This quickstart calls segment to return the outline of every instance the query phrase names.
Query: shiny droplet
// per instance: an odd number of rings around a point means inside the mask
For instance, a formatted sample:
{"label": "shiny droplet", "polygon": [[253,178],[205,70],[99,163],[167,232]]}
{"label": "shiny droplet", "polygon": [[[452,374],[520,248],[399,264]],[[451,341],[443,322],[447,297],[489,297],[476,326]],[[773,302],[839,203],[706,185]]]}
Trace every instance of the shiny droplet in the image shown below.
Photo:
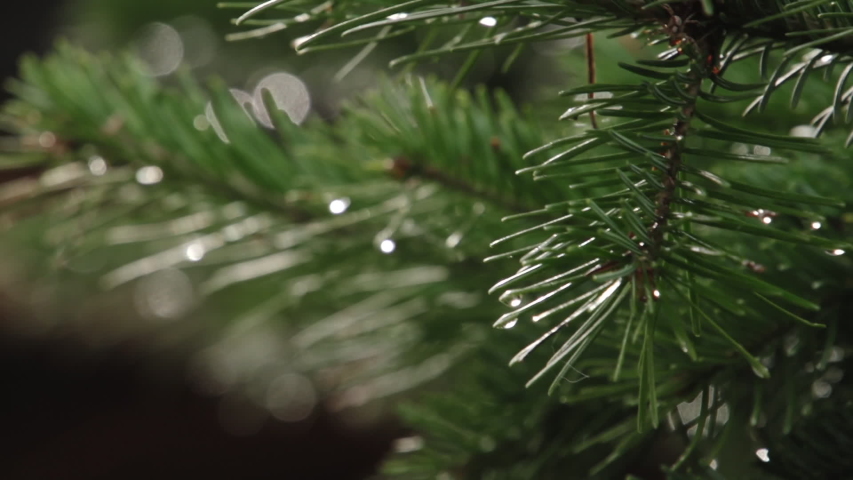
{"label": "shiny droplet", "polygon": [[292,41],[291,45],[294,49],[298,49],[300,45],[304,43],[312,36],[308,35],[306,36],[302,36],[297,38]]}
{"label": "shiny droplet", "polygon": [[817,221],[815,221],[811,223],[811,229],[813,230],[817,230],[821,228],[822,226],[821,222]]}
{"label": "shiny droplet", "polygon": [[749,153],[748,147],[746,144],[740,143],[736,143],[732,145],[731,149],[732,153],[734,153],[740,155],[744,155]]}
{"label": "shiny droplet", "polygon": [[177,319],[187,314],[195,303],[195,293],[193,285],[187,275],[177,269],[167,269],[152,274],[142,279],[136,286],[134,293],[137,310],[145,317],[158,320],[172,320]]}
{"label": "shiny droplet", "polygon": [[517,325],[517,320],[512,320],[503,326],[502,328],[506,329],[510,329]]}
{"label": "shiny droplet", "polygon": [[202,260],[206,252],[203,243],[192,243],[187,246],[185,254],[188,260],[192,262],[196,262]]}
{"label": "shiny droplet", "polygon": [[841,249],[833,249],[835,250],[827,251],[827,253],[833,256],[840,256],[845,254],[846,253],[845,250]]}
{"label": "shiny droplet", "polygon": [[845,350],[841,347],[837,346],[833,346],[831,350],[830,355],[828,361],[830,363],[834,363],[839,362],[843,360],[845,356]]}
{"label": "shiny droplet", "polygon": [[831,385],[827,382],[822,380],[818,380],[812,383],[812,396],[816,398],[828,398],[831,394],[833,389]]}
{"label": "shiny droplet", "polygon": [[38,143],[40,147],[47,149],[52,148],[56,143],[56,136],[51,132],[44,132],[39,135],[38,139]]}
{"label": "shiny droplet", "polygon": [[522,297],[519,295],[511,291],[506,291],[499,296],[499,301],[506,305],[514,308],[520,306],[523,302]]}
{"label": "shiny droplet", "polygon": [[96,155],[89,158],[88,163],[88,167],[91,173],[96,176],[101,176],[106,174],[108,167],[106,161],[100,156]]}
{"label": "shiny droplet", "polygon": [[769,147],[758,145],[757,145],[753,147],[753,152],[755,155],[762,156],[767,156],[771,154],[771,150]]}
{"label": "shiny droplet", "polygon": [[447,248],[455,248],[460,242],[463,236],[460,232],[455,232],[448,236],[445,242]]}
{"label": "shiny droplet", "polygon": [[483,17],[479,22],[480,25],[487,27],[493,27],[497,25],[497,19],[493,17],[489,16],[485,17]]}
{"label": "shiny droplet", "polygon": [[769,457],[769,453],[768,449],[764,448],[760,448],[755,451],[755,454],[761,461],[766,463],[770,461]]}
{"label": "shiny droplet", "polygon": [[810,125],[801,125],[793,127],[788,134],[793,137],[809,138],[813,138],[816,136],[817,130],[816,128]]}
{"label": "shiny droplet", "polygon": [[144,27],[137,35],[133,48],[136,54],[143,62],[147,68],[147,73],[153,76],[163,76],[174,72],[179,66],[184,56],[184,46],[180,35],[175,28],[165,23],[155,22]]}
{"label": "shiny droplet", "polygon": [[379,246],[380,250],[384,253],[389,254],[395,251],[396,247],[396,243],[390,239],[382,240]]}
{"label": "shiny droplet", "polygon": [[205,131],[211,127],[210,123],[207,118],[203,115],[197,115],[193,121],[193,127],[200,131]]}
{"label": "shiny droplet", "polygon": [[334,200],[329,203],[329,211],[333,214],[338,215],[344,213],[349,208],[350,204],[350,198],[340,198]]}
{"label": "shiny droplet", "polygon": [[307,87],[301,79],[294,75],[284,72],[277,72],[264,77],[257,85],[254,92],[254,101],[255,115],[260,123],[269,128],[273,128],[273,124],[263,99],[265,90],[272,98],[274,104],[279,110],[284,111],[295,124],[301,124],[309,113],[311,105],[311,98]]}
{"label": "shiny droplet", "polygon": [[137,182],[143,185],[151,185],[159,183],[164,178],[164,174],[161,168],[157,166],[146,166],[138,169],[135,175]]}
{"label": "shiny droplet", "polygon": [[423,438],[419,436],[413,436],[411,437],[406,437],[395,440],[393,446],[393,450],[397,453],[408,453],[412,452],[417,451],[423,448],[424,442]]}

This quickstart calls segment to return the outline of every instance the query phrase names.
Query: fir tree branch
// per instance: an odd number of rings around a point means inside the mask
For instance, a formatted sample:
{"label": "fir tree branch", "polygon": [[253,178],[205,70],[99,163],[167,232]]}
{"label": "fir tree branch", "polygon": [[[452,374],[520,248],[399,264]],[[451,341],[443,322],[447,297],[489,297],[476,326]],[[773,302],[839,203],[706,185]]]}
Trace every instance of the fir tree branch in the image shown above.
{"label": "fir tree branch", "polygon": [[[423,167],[415,166],[406,157],[397,157],[392,160],[390,169],[394,176],[403,178],[410,177],[420,178],[437,183],[451,190],[457,191],[473,198],[479,198],[508,212],[517,213],[522,213],[530,211],[532,207],[506,200],[490,192],[478,189],[474,186],[463,181],[447,175],[437,169],[427,166]],[[493,148],[500,149],[500,139],[493,138],[492,142]]]}
{"label": "fir tree branch", "polygon": [[[16,136],[49,136],[72,148],[28,151],[35,164],[79,171],[75,183],[50,184],[58,171],[42,172],[25,198],[17,197],[3,211],[5,241],[22,238],[30,225],[63,213],[31,247],[54,252],[65,266],[97,254],[104,262],[92,276],[113,291],[138,287],[138,281],[165,270],[178,269],[197,279],[203,309],[217,310],[217,303],[238,295],[247,301],[209,333],[224,343],[244,317],[265,324],[290,311],[288,326],[307,346],[292,364],[308,372],[321,368],[352,369],[350,374],[326,385],[340,406],[367,400],[365,390],[379,397],[406,391],[443,373],[467,353],[470,338],[453,335],[467,323],[482,323],[495,314],[472,289],[502,269],[470,260],[494,234],[502,231],[500,202],[537,203],[557,196],[552,189],[504,189],[499,197],[485,194],[482,186],[503,183],[519,165],[521,152],[541,142],[542,131],[514,110],[506,97],[498,96],[499,109],[492,109],[483,91],[478,100],[424,80],[411,88],[390,86],[346,109],[336,128],[317,123],[299,128],[272,105],[266,105],[278,130],[270,132],[259,129],[221,84],[205,91],[185,76],[180,92],[163,88],[147,77],[132,59],[96,58],[67,46],[43,62],[28,59],[23,82],[18,84],[19,99],[6,107]],[[418,166],[433,174],[428,185],[396,182],[378,159],[392,152],[418,153]],[[210,97],[228,143],[221,141],[212,130],[194,128]],[[87,110],[77,110],[78,98],[69,92],[91,90],[110,100]],[[484,163],[459,164],[459,157],[482,158],[491,168],[476,169]],[[480,144],[479,139],[502,138],[501,148]],[[430,118],[430,133],[417,133],[424,122],[411,117]],[[135,179],[142,170],[157,173],[156,180]],[[393,256],[380,252],[386,240],[392,241]],[[86,209],[68,203],[71,198],[84,197]],[[423,154],[426,145],[442,154]],[[462,324],[454,313],[468,311]],[[458,142],[458,133],[467,133],[468,141]],[[200,215],[208,221],[187,223]],[[50,267],[39,264],[34,273]],[[90,163],[76,163],[80,155]],[[0,197],[13,186],[5,185]]]}
{"label": "fir tree branch", "polygon": [[693,98],[681,110],[673,130],[673,135],[675,139],[666,150],[665,155],[668,167],[662,180],[664,190],[657,195],[655,210],[655,223],[650,227],[649,236],[652,241],[650,247],[652,259],[657,257],[663,245],[663,239],[671,214],[671,209],[679,182],[679,176],[683,160],[681,149],[682,141],[687,137],[690,123],[696,109],[696,103],[703,79],[695,72],[689,75],[690,80],[686,88],[688,98]]}

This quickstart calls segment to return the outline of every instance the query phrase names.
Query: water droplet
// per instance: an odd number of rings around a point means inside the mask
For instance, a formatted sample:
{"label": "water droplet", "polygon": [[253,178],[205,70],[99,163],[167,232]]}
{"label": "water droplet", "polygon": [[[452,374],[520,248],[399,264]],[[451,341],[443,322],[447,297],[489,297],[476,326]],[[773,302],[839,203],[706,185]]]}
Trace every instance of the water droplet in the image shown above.
{"label": "water droplet", "polygon": [[513,307],[518,307],[523,303],[522,296],[517,294],[510,290],[500,294],[499,301],[506,305]]}
{"label": "water droplet", "polygon": [[193,121],[193,125],[197,130],[202,131],[206,131],[211,125],[207,118],[203,115],[197,115]]}
{"label": "water droplet", "polygon": [[188,260],[192,262],[196,262],[201,260],[205,256],[206,250],[203,244],[197,242],[191,244],[187,246],[185,254]]}
{"label": "water droplet", "polygon": [[835,256],[840,256],[845,254],[846,253],[845,250],[841,249],[833,249],[835,250],[828,251],[826,252],[830,255]]}
{"label": "water droplet", "polygon": [[479,22],[480,25],[487,27],[493,27],[497,25],[497,19],[493,17],[489,16],[485,17],[483,17]]}
{"label": "water droplet", "polygon": [[163,76],[174,72],[179,66],[184,56],[184,46],[179,33],[175,28],[165,23],[155,22],[144,27],[137,35],[133,47],[136,54],[144,63],[147,68],[147,73],[153,76]]}
{"label": "water droplet", "polygon": [[841,347],[837,346],[833,346],[828,360],[830,363],[834,363],[839,362],[843,360],[845,356],[845,350]]}
{"label": "water droplet", "polygon": [[661,295],[660,291],[657,289],[656,288],[653,292],[653,297],[656,299],[660,299]]}
{"label": "water droplet", "polygon": [[394,441],[393,450],[397,453],[408,453],[412,452],[417,451],[423,448],[424,442],[423,438],[419,436],[400,438]]}
{"label": "water droplet", "polygon": [[447,248],[455,248],[460,242],[463,236],[461,232],[455,232],[446,238],[446,244]]}
{"label": "water droplet", "polygon": [[515,320],[513,320],[504,325],[502,328],[506,329],[510,329],[517,325],[517,319]]}
{"label": "water droplet", "polygon": [[101,176],[106,174],[108,167],[106,161],[100,156],[96,155],[89,158],[88,163],[88,167],[91,173],[96,176]]}
{"label": "water droplet", "polygon": [[793,127],[788,134],[793,137],[809,138],[813,138],[816,136],[817,130],[816,128],[810,125],[801,125]]}
{"label": "water droplet", "polygon": [[709,462],[709,467],[714,470],[717,470],[718,466],[718,463],[716,459],[712,459],[710,463]]}
{"label": "water droplet", "polygon": [[817,221],[815,221],[810,224],[812,230],[817,230],[821,228],[822,226],[821,222]]}
{"label": "water droplet", "polygon": [[396,13],[388,16],[387,19],[392,20],[401,20],[408,17],[408,13],[399,12],[401,13]]}
{"label": "water droplet", "polygon": [[755,155],[762,156],[768,156],[771,154],[771,150],[769,147],[758,145],[757,145],[753,147],[753,152]]}
{"label": "water droplet", "polygon": [[269,128],[274,128],[263,100],[263,91],[266,90],[271,96],[276,107],[286,113],[295,124],[301,124],[305,119],[310,111],[311,101],[308,89],[304,82],[296,76],[285,72],[277,72],[263,78],[258,84],[254,92],[254,101],[255,115],[260,123]]}
{"label": "water droplet", "polygon": [[732,145],[731,149],[732,153],[734,153],[740,155],[744,155],[749,153],[747,145],[742,143],[736,143]]}
{"label": "water droplet", "polygon": [[162,181],[164,175],[162,169],[157,166],[145,166],[136,171],[136,178],[137,182],[143,185],[151,185],[156,184]]}
{"label": "water droplet", "polygon": [[136,305],[139,312],[145,316],[154,319],[170,320],[180,318],[189,312],[195,302],[195,294],[193,286],[186,274],[177,269],[168,269],[150,275],[140,280],[134,292]]}
{"label": "water droplet", "polygon": [[293,40],[291,45],[294,49],[298,49],[300,45],[306,42],[311,36],[309,35],[305,35],[307,36],[302,36],[297,38]]}
{"label": "water droplet", "polygon": [[329,211],[333,214],[338,215],[344,213],[349,208],[350,204],[350,198],[340,198],[334,200],[329,203]]}
{"label": "water droplet", "polygon": [[47,149],[52,148],[56,143],[56,136],[51,132],[44,132],[39,135],[38,139],[38,143],[40,147]]}
{"label": "water droplet", "polygon": [[831,395],[832,391],[832,387],[828,382],[821,380],[816,380],[812,385],[812,395],[816,398],[827,398]]}
{"label": "water droplet", "polygon": [[772,218],[769,216],[764,216],[766,217],[762,217],[761,221],[765,224],[769,224],[772,222]]}
{"label": "water droplet", "polygon": [[379,248],[382,252],[388,254],[393,253],[396,248],[396,244],[393,240],[389,239],[385,239],[380,242]]}
{"label": "water droplet", "polygon": [[768,449],[764,448],[760,448],[755,451],[755,455],[763,462],[765,462],[765,463],[770,461],[769,457],[769,453]]}

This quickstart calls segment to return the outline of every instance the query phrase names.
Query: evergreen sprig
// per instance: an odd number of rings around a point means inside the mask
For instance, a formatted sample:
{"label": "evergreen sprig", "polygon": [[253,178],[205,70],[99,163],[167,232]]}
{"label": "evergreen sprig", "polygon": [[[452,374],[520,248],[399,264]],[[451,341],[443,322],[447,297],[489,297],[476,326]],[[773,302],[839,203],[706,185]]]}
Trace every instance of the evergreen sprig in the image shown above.
{"label": "evergreen sprig", "polygon": [[[97,58],[69,46],[60,46],[58,53],[42,62],[30,57],[22,64],[23,79],[11,85],[19,99],[6,108],[6,125],[17,138],[18,157],[4,163],[4,169],[35,168],[38,180],[23,179],[3,186],[1,194],[9,239],[45,233],[34,242],[52,264],[67,272],[82,272],[87,284],[108,290],[134,289],[147,278],[176,269],[193,277],[200,307],[196,315],[221,317],[225,328],[212,328],[214,343],[226,344],[250,328],[284,329],[293,360],[283,368],[314,372],[351,365],[350,374],[329,384],[327,394],[349,398],[368,390],[362,401],[405,391],[451,367],[470,341],[463,334],[489,310],[476,288],[501,269],[473,261],[489,240],[505,230],[500,216],[523,207],[559,198],[558,191],[513,185],[498,188],[520,165],[522,153],[542,141],[541,131],[500,95],[495,109],[481,91],[475,97],[420,78],[405,86],[389,86],[348,107],[335,128],[314,122],[298,127],[268,97],[263,106],[277,126],[272,132],[260,128],[222,84],[215,82],[205,89],[183,74],[178,88],[164,88],[145,74],[141,64],[130,58]],[[84,105],[78,100],[97,93],[97,100]],[[488,159],[488,170],[472,159]],[[459,314],[472,320],[458,323]]]}
{"label": "evergreen sprig", "polygon": [[[568,331],[561,344],[533,380],[559,365],[562,369],[549,390],[558,391],[565,374],[581,362],[585,351],[597,344],[604,333],[617,327],[618,361],[612,378],[618,379],[632,342],[642,341],[633,358],[637,368],[639,426],[658,425],[658,411],[666,411],[654,357],[666,337],[659,328],[661,320],[694,363],[702,363],[697,352],[705,342],[722,343],[739,354],[759,377],[770,376],[756,351],[764,342],[751,343],[726,326],[728,313],[757,322],[771,309],[775,322],[794,321],[811,328],[825,325],[805,318],[799,312],[820,310],[818,303],[761,278],[767,267],[715,239],[714,230],[738,232],[756,237],[841,252],[851,247],[844,239],[824,237],[805,225],[826,221],[815,209],[843,207],[834,199],[774,190],[728,179],[695,163],[705,158],[721,161],[786,162],[784,157],[730,153],[719,146],[739,143],[798,154],[829,155],[829,149],[813,139],[764,134],[716,119],[711,105],[740,101],[763,89],[747,110],[765,110],[773,93],[790,79],[798,79],[790,106],[795,108],[808,75],[835,63],[850,63],[843,54],[847,5],[835,2],[773,2],[757,17],[753,3],[704,1],[635,3],[619,1],[556,4],[525,2],[479,2],[463,7],[444,7],[417,1],[359,14],[357,8],[348,9],[350,16],[298,42],[297,48],[306,51],[339,35],[352,36],[378,30],[368,41],[376,43],[399,28],[459,25],[460,33],[447,44],[395,60],[392,65],[453,52],[481,49],[516,41],[524,44],[553,35],[584,35],[596,31],[616,30],[618,36],[658,28],[658,43],[668,41],[673,48],[660,53],[659,59],[620,67],[642,78],[642,82],[584,86],[564,92],[577,103],[561,117],[570,120],[593,112],[611,120],[601,128],[553,141],[528,153],[527,158],[548,154],[543,163],[518,170],[543,183],[568,184],[568,199],[512,218],[541,218],[539,226],[527,227],[494,242],[492,246],[538,234],[546,239],[492,258],[520,257],[521,270],[492,287],[515,309],[497,319],[496,327],[511,328],[530,314],[534,322],[561,317],[510,361],[519,362],[545,342]],[[765,83],[743,84],[724,78],[728,67],[757,55],[762,78],[780,50],[778,65]],[[832,105],[815,118],[815,137],[823,131],[829,118],[839,119],[852,97],[844,89],[850,68],[845,68],[837,81]],[[490,26],[481,39],[462,44],[472,24],[488,17]],[[800,217],[795,228],[771,226],[776,215]],[[661,318],[669,302],[682,305],[688,315]],[[699,430],[712,412],[706,386]],[[238,22],[284,2],[273,1],[247,12]],[[796,55],[829,45],[826,51],[810,51],[804,62],[788,67]],[[786,40],[777,40],[774,22],[785,22]],[[694,451],[701,436],[696,436],[687,453]],[[726,303],[725,298],[737,298],[737,306]],[[691,339],[705,329],[701,341]],[[555,27],[543,34],[544,25]]]}
{"label": "evergreen sprig", "polygon": [[[341,77],[383,41],[423,31],[419,49],[393,61],[397,65],[466,51],[467,57],[447,86],[404,75],[348,107],[336,126],[313,122],[297,128],[269,97],[261,106],[275,118],[275,131],[262,131],[221,84],[202,89],[184,75],[177,93],[147,78],[132,61],[97,59],[67,47],[46,62],[28,61],[5,121],[23,146],[41,144],[6,164],[39,168],[39,179],[6,186],[0,195],[13,234],[24,238],[49,225],[42,247],[71,270],[97,256],[101,264],[93,278],[112,289],[175,267],[193,275],[207,306],[224,308],[225,338],[276,319],[288,332],[293,366],[331,380],[339,405],[400,392],[434,379],[463,386],[421,400],[402,414],[425,438],[424,446],[389,463],[387,473],[404,478],[620,478],[663,465],[669,478],[727,478],[726,466],[750,464],[751,479],[786,470],[758,468],[755,445],[788,451],[800,439],[832,438],[849,443],[831,424],[847,420],[849,390],[831,373],[849,345],[845,325],[849,239],[844,201],[820,176],[845,155],[833,139],[815,137],[850,119],[849,2],[636,1],[481,1],[455,5],[429,0],[404,2],[274,0],[225,5],[249,10],[236,23],[258,27],[233,38],[261,36],[304,24],[318,29],[294,43],[301,53],[358,46]],[[533,42],[591,35],[639,36],[662,48],[655,57],[618,65],[625,73],[616,81],[567,89],[569,127],[542,125],[517,112],[505,96],[455,91],[485,49],[515,44],[507,65]],[[809,95],[804,83],[820,71],[831,80],[830,101],[807,138],[770,133],[732,117],[731,106],[753,99],[746,112],[762,116],[789,84],[792,108]],[[790,471],[836,472],[845,462],[809,452]],[[208,101],[227,142],[203,126]],[[500,278],[493,288],[510,312],[476,295]],[[601,118],[600,129],[577,124],[593,112]],[[547,393],[533,382],[546,375],[554,378]],[[486,332],[482,327],[495,319],[506,332]],[[327,211],[336,199],[347,206],[336,216]],[[826,385],[844,392],[825,403]],[[144,173],[160,171],[161,179],[146,182]],[[839,166],[838,186],[850,176]],[[239,295],[249,295],[238,305],[225,305]]]}

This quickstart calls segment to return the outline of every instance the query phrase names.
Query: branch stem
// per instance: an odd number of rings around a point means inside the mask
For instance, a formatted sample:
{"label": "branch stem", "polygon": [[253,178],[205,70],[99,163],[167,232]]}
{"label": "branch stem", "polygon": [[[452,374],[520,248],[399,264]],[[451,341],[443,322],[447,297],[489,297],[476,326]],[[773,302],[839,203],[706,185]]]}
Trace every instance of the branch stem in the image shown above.
{"label": "branch stem", "polygon": [[667,168],[661,181],[665,189],[658,194],[655,203],[655,221],[649,230],[649,236],[652,241],[648,251],[653,259],[658,257],[663,242],[663,238],[671,216],[672,204],[678,183],[678,178],[683,162],[681,147],[682,140],[686,137],[692,119],[696,110],[696,103],[703,78],[694,68],[686,90],[690,99],[682,108],[672,134],[677,141],[671,143],[664,153],[667,160]]}

